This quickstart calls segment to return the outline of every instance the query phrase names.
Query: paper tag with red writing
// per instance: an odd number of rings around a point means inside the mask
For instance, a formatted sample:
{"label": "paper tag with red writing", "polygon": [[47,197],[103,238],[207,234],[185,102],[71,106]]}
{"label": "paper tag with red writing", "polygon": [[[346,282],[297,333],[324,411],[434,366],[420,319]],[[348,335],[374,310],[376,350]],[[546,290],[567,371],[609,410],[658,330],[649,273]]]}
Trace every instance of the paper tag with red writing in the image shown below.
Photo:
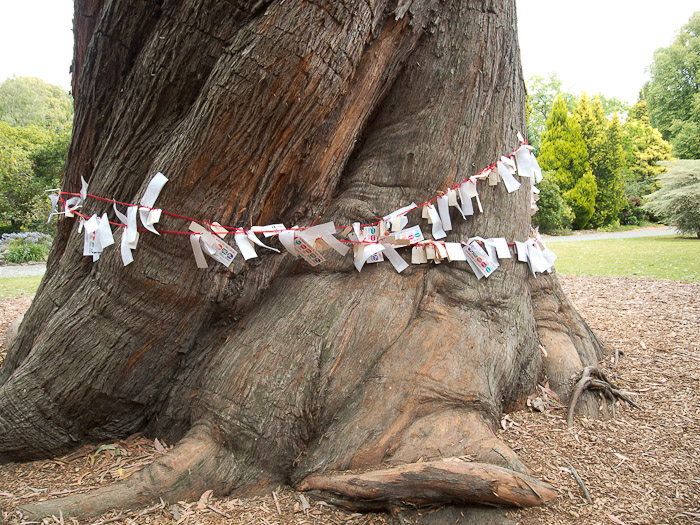
{"label": "paper tag with red writing", "polygon": [[316,266],[325,261],[325,258],[309,243],[300,237],[295,237],[294,242],[294,247],[298,255],[305,259],[311,266]]}
{"label": "paper tag with red writing", "polygon": [[481,272],[483,276],[488,277],[493,273],[497,266],[482,247],[475,241],[472,241],[464,247],[464,251],[467,256],[473,262],[475,267]]}
{"label": "paper tag with red writing", "polygon": [[[378,231],[379,229],[377,225],[371,226],[365,226],[362,230],[363,238],[362,240],[369,243],[374,243],[378,242]],[[384,261],[384,257],[381,251],[370,256],[366,261],[366,263],[378,263]]]}

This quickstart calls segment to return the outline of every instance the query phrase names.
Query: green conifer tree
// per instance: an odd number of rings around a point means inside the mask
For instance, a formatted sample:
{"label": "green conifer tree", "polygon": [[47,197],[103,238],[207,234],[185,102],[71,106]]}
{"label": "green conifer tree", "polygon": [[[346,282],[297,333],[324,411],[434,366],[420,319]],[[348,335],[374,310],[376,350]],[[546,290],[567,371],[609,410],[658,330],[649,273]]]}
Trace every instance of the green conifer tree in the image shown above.
{"label": "green conifer tree", "polygon": [[[577,119],[569,116],[566,103],[561,94],[554,103],[546,125],[546,130],[543,135],[538,159],[542,169],[554,172],[554,181],[562,191],[567,203],[575,213],[574,228],[584,228],[594,211],[595,199],[595,180],[590,173],[589,153],[583,138],[581,127]],[[581,182],[583,176],[587,176],[585,181]]]}
{"label": "green conifer tree", "polygon": [[603,122],[602,140],[596,144],[596,154],[591,163],[597,187],[595,203],[595,211],[591,220],[591,224],[597,227],[609,225],[618,220],[619,213],[623,208],[625,202],[624,187],[621,175],[624,164],[623,136],[621,122],[616,112],[610,122]]}

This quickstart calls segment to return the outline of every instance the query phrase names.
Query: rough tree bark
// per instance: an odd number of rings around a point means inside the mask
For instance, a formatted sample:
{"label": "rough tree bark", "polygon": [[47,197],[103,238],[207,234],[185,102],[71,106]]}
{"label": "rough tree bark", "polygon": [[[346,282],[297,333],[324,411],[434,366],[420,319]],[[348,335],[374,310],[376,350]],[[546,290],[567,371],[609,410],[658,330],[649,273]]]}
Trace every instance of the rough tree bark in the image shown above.
{"label": "rough tree bark", "polygon": [[[518,407],[546,373],[557,392],[566,400],[572,375],[601,357],[602,346],[567,301],[554,275],[530,279],[526,265],[506,260],[492,277],[478,282],[464,263],[411,267],[398,275],[389,264],[371,265],[358,274],[351,259],[333,255],[319,268],[270,251],[229,271],[214,262],[207,271],[197,269],[186,237],[142,235],[133,264],[123,268],[118,249],[108,250],[96,264],[82,256],[82,237],[72,220],[62,220],[43,282],[0,371],[0,456],[7,462],[56,455],[85,442],[109,440],[142,430],[180,444],[141,474],[94,495],[64,498],[25,509],[33,514],[89,515],[162,497],[194,497],[205,491],[251,493],[279,483],[332,491],[349,505],[363,509],[358,490],[346,491],[346,470],[363,470],[362,484],[375,479],[387,507],[406,501],[462,501],[478,490],[458,486],[476,475],[485,484],[496,467],[475,465],[466,477],[455,474],[452,462],[422,470],[411,463],[470,454],[477,462],[500,466],[507,489],[484,488],[487,493],[521,494],[522,500],[481,501],[523,504],[541,503],[554,495],[546,485],[525,475],[519,458],[491,432],[503,411]],[[226,224],[309,224],[318,216],[344,224],[370,221],[412,201],[418,202],[481,169],[517,145],[516,132],[525,129],[525,96],[516,37],[514,0],[314,1],[128,0],[76,0],[75,115],[74,135],[62,187],[77,192],[81,174],[89,181],[91,193],[136,203],[151,176],[161,170],[170,180],[157,200],[161,208]],[[526,240],[529,227],[528,184],[514,194],[483,184],[480,191],[485,211],[466,221],[455,220],[454,239],[476,235]],[[188,223],[164,216],[161,228],[184,231]],[[85,212],[101,214],[109,205],[89,200]],[[419,212],[410,213],[411,224],[420,222]],[[543,361],[541,342],[550,356]],[[371,473],[388,466],[401,469]]]}

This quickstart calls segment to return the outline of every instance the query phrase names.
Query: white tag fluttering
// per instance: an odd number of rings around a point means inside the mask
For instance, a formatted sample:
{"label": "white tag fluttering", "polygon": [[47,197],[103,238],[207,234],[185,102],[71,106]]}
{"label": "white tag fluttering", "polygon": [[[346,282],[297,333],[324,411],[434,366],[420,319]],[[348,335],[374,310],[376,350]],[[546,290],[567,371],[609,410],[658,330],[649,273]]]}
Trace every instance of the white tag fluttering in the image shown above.
{"label": "white tag fluttering", "polygon": [[502,157],[497,163],[498,174],[503,181],[507,191],[511,193],[517,190],[521,186],[520,182],[515,179],[514,176],[516,169],[514,162],[509,157]]}
{"label": "white tag fluttering", "polygon": [[437,199],[437,207],[441,222],[443,231],[452,231],[452,225],[450,216],[449,211],[449,198],[447,194],[445,194]]}
{"label": "white tag fluttering", "polygon": [[265,244],[261,241],[258,238],[255,234],[253,229],[249,230],[248,229],[247,235],[248,239],[255,244],[259,246],[275,252],[280,254],[280,250],[272,247]]}
{"label": "white tag fluttering", "polygon": [[388,244],[382,244],[384,250],[380,253],[384,253],[397,272],[400,273],[409,266],[405,261],[393,247]]}
{"label": "white tag fluttering", "polygon": [[357,244],[355,250],[354,264],[359,273],[362,269],[362,268],[369,258],[385,249],[385,246],[381,244]]}
{"label": "white tag fluttering", "polygon": [[396,232],[403,230],[408,223],[408,219],[405,214],[410,210],[417,208],[417,206],[413,201],[412,203],[397,210],[383,217],[383,221],[385,222],[385,228],[387,231]]}
{"label": "white tag fluttering", "polygon": [[88,184],[81,175],[81,186],[80,197],[73,197],[69,199],[65,202],[65,213],[66,217],[74,217],[73,211],[80,207],[87,197]]}
{"label": "white tag fluttering", "polygon": [[101,254],[105,248],[113,244],[114,241],[106,212],[101,218],[94,215],[84,223],[85,234],[85,238],[83,250],[83,256],[93,256],[93,262],[99,260]]}
{"label": "white tag fluttering", "polygon": [[52,194],[48,195],[48,197],[51,203],[51,211],[47,220],[47,223],[50,223],[51,219],[52,219],[53,215],[57,214],[57,206],[60,196],[60,189],[58,194]]}
{"label": "white tag fluttering", "polygon": [[478,243],[479,240],[485,242],[480,238],[476,237],[474,238],[470,238],[466,245],[463,249],[467,257],[467,261],[479,280],[482,277],[489,277],[495,270],[498,265],[498,263],[494,261]]}
{"label": "white tag fluttering", "polygon": [[537,159],[531,151],[534,147],[527,145],[522,145],[514,154],[517,165],[518,176],[530,177],[533,178],[535,184],[540,182],[542,178],[542,172]]}
{"label": "white tag fluttering", "polygon": [[139,215],[142,223],[145,228],[153,233],[160,235],[155,228],[153,224],[158,222],[160,215],[160,210],[157,211],[152,209],[163,187],[169,180],[159,171],[150,181],[140,201],[140,206],[145,207],[139,210]]}
{"label": "white tag fluttering", "polygon": [[216,236],[201,225],[192,221],[189,226],[189,230],[195,233],[195,235],[190,235],[190,241],[196,263],[199,268],[209,268],[204,255],[205,251],[210,256],[228,268],[234,259],[238,252],[218,236]]}
{"label": "white tag fluttering", "polygon": [[122,214],[117,208],[116,203],[114,203],[113,206],[115,214],[125,226],[122,230],[121,237],[120,251],[124,267],[133,262],[133,257],[132,250],[136,248],[138,242],[137,219],[137,207],[129,207],[127,210],[127,215]]}
{"label": "white tag fluttering", "polygon": [[432,235],[434,239],[441,239],[446,237],[446,234],[443,228],[442,222],[439,214],[435,208],[432,204],[428,204],[425,208],[432,223]]}

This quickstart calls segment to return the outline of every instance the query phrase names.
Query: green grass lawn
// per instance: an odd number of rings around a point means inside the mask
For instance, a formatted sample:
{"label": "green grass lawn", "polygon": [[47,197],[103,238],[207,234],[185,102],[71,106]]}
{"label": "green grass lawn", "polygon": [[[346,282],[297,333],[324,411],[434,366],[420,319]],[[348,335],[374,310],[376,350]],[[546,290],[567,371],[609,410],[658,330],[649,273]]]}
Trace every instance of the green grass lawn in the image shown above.
{"label": "green grass lawn", "polygon": [[659,236],[655,237],[585,241],[574,241],[552,242],[547,245],[558,257],[555,263],[555,269],[562,274],[644,277],[682,281],[700,282],[700,241],[695,237]]}
{"label": "green grass lawn", "polygon": [[0,278],[0,299],[15,298],[30,295],[34,295],[41,281],[42,276],[28,276],[26,277],[14,277]]}

